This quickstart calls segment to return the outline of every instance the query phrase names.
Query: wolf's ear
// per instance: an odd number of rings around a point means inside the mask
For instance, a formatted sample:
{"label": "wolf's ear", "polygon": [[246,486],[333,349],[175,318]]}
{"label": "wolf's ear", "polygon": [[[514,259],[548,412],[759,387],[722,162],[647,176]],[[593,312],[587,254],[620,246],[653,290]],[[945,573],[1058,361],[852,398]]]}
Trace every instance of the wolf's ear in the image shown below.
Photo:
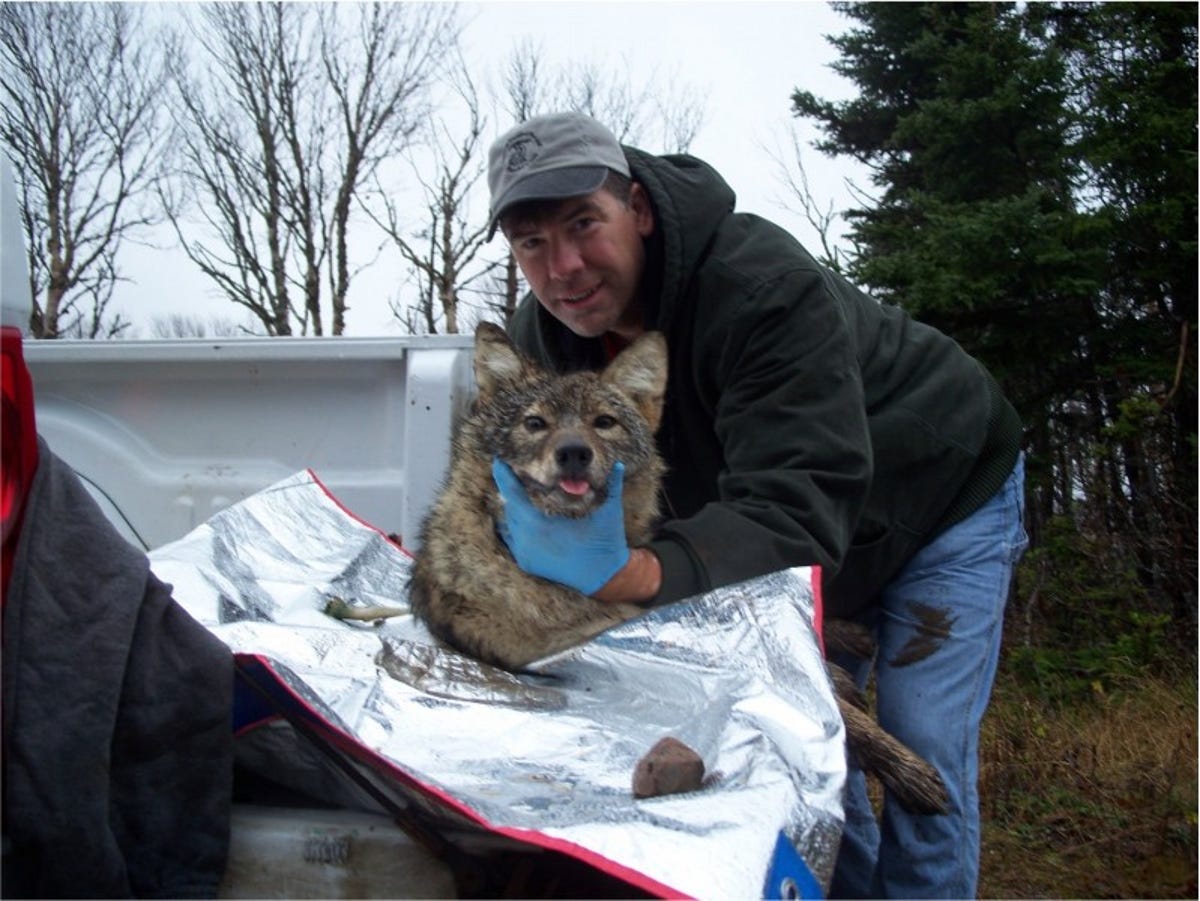
{"label": "wolf's ear", "polygon": [[602,381],[616,388],[631,398],[653,430],[657,429],[661,419],[667,380],[667,349],[664,337],[659,332],[649,332],[641,335],[631,344],[615,357],[601,375]]}
{"label": "wolf's ear", "polygon": [[492,323],[482,322],[477,326],[475,334],[474,370],[480,398],[487,399],[494,395],[502,385],[529,375],[533,370],[532,364],[519,353],[502,328]]}

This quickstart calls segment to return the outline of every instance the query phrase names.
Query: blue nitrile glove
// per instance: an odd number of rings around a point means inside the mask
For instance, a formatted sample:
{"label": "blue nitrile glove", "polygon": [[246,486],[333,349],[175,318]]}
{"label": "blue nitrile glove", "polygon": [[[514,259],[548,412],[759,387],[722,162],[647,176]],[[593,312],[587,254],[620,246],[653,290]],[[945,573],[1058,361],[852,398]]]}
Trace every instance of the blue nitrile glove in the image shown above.
{"label": "blue nitrile glove", "polygon": [[504,501],[504,512],[497,529],[520,568],[530,574],[568,586],[585,595],[590,595],[608,582],[629,561],[630,553],[625,536],[622,497],[624,466],[619,461],[614,465],[608,486],[608,497],[600,507],[586,517],[578,518],[548,515],[532,504],[519,480],[506,463],[494,457],[492,467],[493,477]]}

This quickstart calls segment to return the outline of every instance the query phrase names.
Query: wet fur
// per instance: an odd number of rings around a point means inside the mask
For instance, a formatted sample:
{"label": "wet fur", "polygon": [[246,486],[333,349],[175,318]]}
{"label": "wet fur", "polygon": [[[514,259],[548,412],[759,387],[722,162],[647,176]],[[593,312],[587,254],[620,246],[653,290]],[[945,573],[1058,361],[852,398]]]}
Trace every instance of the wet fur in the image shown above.
{"label": "wet fur", "polygon": [[[666,385],[666,347],[660,334],[642,335],[601,373],[583,372],[562,376],[549,375],[518,353],[501,329],[485,322],[476,332],[475,371],[479,393],[473,408],[456,430],[447,481],[425,524],[410,586],[413,611],[439,639],[471,656],[511,670],[575,645],[645,611],[633,605],[607,605],[562,586],[528,575],[519,568],[495,531],[501,503],[491,472],[492,457],[499,456],[524,483],[531,500],[549,514],[584,516],[602,503],[611,467],[619,458],[625,466],[623,498],[627,541],[634,547],[649,542],[658,516],[658,487],[664,468],[654,443]],[[554,450],[564,440],[588,446],[595,456],[581,475],[593,486],[584,498],[573,497],[553,488],[559,475]],[[546,424],[543,429],[529,430],[530,420]]]}
{"label": "wet fur", "polygon": [[[424,525],[410,590],[411,608],[437,638],[467,655],[512,670],[585,641],[645,611],[635,605],[607,605],[562,586],[528,575],[518,567],[495,530],[502,505],[490,471],[492,458],[499,455],[524,483],[532,501],[548,513],[584,516],[604,501],[603,489],[615,460],[626,464],[623,499],[627,540],[632,547],[649,542],[658,516],[658,492],[664,466],[656,451],[653,437],[661,418],[667,375],[665,341],[655,332],[640,336],[601,373],[547,374],[520,354],[499,327],[486,323],[477,328],[474,366],[479,393],[472,410],[456,430],[447,480]],[[830,663],[830,674],[847,732],[848,751],[863,768],[877,773],[904,808],[923,813],[945,812],[945,789],[935,769],[882,729],[870,715],[850,676]],[[570,475],[585,477],[592,487],[583,498],[553,489],[562,472],[553,450],[565,440],[588,446],[594,455],[585,470]],[[871,641],[849,624],[827,621],[826,638],[831,650],[846,649],[862,654]],[[614,419],[615,427],[596,428],[601,416]]]}

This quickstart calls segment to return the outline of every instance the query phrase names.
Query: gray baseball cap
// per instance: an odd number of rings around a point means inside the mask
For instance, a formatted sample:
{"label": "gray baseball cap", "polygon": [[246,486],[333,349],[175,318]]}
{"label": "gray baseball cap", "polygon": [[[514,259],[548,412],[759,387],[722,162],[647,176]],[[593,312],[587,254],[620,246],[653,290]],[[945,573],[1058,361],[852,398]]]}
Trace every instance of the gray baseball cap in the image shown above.
{"label": "gray baseball cap", "polygon": [[630,169],[617,139],[607,128],[591,117],[580,113],[566,112],[534,117],[516,126],[493,143],[490,150],[488,179],[491,197],[488,234],[490,240],[503,213],[514,204],[530,200],[548,200],[587,195],[600,188],[611,170],[630,178]]}

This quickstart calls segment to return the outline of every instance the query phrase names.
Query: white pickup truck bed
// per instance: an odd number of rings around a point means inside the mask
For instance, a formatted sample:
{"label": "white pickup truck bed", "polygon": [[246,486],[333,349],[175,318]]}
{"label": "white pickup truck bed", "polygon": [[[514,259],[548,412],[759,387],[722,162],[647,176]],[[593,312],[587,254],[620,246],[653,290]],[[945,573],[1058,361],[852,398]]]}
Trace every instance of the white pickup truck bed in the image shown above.
{"label": "white pickup truck bed", "polygon": [[469,336],[382,338],[297,338],[89,342],[83,341],[25,342],[26,361],[34,380],[38,429],[58,455],[76,470],[123,536],[149,550],[177,539],[220,510],[297,471],[311,467],[352,511],[413,547],[421,520],[445,472],[452,421],[468,401],[472,382]]}

